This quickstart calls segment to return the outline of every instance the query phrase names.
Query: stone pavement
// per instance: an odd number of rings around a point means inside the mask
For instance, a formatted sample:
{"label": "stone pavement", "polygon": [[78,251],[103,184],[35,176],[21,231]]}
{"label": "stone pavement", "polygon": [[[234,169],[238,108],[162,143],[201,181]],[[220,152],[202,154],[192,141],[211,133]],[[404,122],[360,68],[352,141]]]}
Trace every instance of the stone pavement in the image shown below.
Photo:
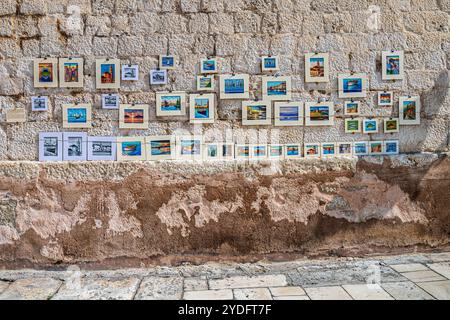
{"label": "stone pavement", "polygon": [[316,300],[324,299],[343,300],[372,300],[439,299],[450,300],[450,253],[424,253],[359,259],[360,258],[330,258],[318,260],[300,260],[274,263],[266,262],[243,264],[222,264],[212,263],[198,266],[186,265],[175,267],[158,267],[147,269],[124,269],[112,271],[85,271],[73,266],[66,271],[6,270],[0,271],[0,299],[53,299],[57,300],[74,299],[175,299],[196,300],[200,299],[241,300]]}

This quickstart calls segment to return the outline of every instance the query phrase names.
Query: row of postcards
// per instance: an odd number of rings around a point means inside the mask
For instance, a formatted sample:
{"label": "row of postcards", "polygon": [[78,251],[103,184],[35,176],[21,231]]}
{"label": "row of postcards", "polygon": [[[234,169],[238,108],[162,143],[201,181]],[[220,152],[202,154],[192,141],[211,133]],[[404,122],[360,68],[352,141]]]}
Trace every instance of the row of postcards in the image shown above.
{"label": "row of postcards", "polygon": [[369,155],[390,155],[399,153],[399,140],[340,142],[272,144],[239,144],[230,142],[210,143],[204,143],[202,136],[177,136],[167,135],[163,136],[107,137],[89,136],[84,132],[41,132],[39,136],[39,161],[113,161],[168,160],[221,160],[248,159],[252,160],[267,159],[330,157],[340,156],[345,157]]}

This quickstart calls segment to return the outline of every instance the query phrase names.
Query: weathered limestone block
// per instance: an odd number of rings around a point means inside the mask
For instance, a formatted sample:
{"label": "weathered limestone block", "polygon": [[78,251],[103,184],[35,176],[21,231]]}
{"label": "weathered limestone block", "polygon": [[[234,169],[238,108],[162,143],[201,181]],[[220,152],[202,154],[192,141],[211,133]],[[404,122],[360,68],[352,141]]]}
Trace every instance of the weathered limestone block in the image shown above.
{"label": "weathered limestone block", "polygon": [[23,0],[20,5],[20,12],[21,14],[30,15],[45,15],[47,12],[47,5],[46,1],[42,0]]}

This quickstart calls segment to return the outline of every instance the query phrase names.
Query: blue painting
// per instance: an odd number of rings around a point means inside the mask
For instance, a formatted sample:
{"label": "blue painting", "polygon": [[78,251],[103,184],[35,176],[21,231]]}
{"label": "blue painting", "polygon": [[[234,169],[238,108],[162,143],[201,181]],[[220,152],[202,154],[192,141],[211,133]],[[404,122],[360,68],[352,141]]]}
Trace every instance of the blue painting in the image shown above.
{"label": "blue painting", "polygon": [[269,58],[265,58],[264,61],[264,68],[267,69],[273,69],[277,68],[276,61],[278,59],[270,57]]}
{"label": "blue painting", "polygon": [[367,154],[368,150],[367,151],[367,146],[364,142],[363,144],[355,143],[355,154]]}
{"label": "blue painting", "polygon": [[387,142],[386,145],[386,153],[397,153],[397,143],[393,142]]}
{"label": "blue painting", "polygon": [[67,119],[68,123],[86,123],[87,121],[87,112],[86,108],[71,108],[67,109]]}
{"label": "blue painting", "polygon": [[209,117],[209,99],[198,98],[200,99],[195,99],[194,111],[194,118],[197,119],[208,119]]}
{"label": "blue painting", "polygon": [[363,80],[362,78],[345,78],[347,79],[343,79],[343,89],[344,93],[358,93],[362,92]]}
{"label": "blue painting", "polygon": [[298,121],[299,119],[299,112],[298,107],[285,106],[281,106],[279,109],[279,115],[280,121]]}
{"label": "blue painting", "polygon": [[214,60],[204,60],[202,63],[202,67],[203,71],[215,71],[216,69],[216,61]]}
{"label": "blue painting", "polygon": [[224,89],[225,93],[230,94],[241,94],[245,93],[245,89],[244,84],[245,83],[244,79],[225,79],[224,83],[225,87]]}
{"label": "blue painting", "polygon": [[127,142],[122,142],[122,155],[125,156],[141,156],[142,152],[142,148],[141,143],[140,141],[125,141]]}
{"label": "blue painting", "polygon": [[269,96],[273,96],[286,95],[287,93],[287,85],[286,81],[268,81],[267,84],[267,93]]}
{"label": "blue painting", "polygon": [[201,141],[199,140],[182,140],[181,143],[181,154],[184,155],[200,155],[201,149]]}
{"label": "blue painting", "polygon": [[289,156],[299,156],[300,154],[300,150],[298,146],[296,145],[287,145],[286,148],[286,154]]}
{"label": "blue painting", "polygon": [[170,56],[165,56],[161,58],[161,66],[166,68],[170,68],[174,67],[174,57]]}

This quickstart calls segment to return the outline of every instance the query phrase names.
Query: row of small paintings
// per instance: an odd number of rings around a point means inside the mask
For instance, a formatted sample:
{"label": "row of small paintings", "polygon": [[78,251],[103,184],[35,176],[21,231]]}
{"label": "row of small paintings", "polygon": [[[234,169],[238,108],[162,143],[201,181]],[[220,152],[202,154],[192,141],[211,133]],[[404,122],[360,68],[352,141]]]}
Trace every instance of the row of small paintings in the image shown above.
{"label": "row of small paintings", "polygon": [[291,144],[245,144],[223,143],[203,143],[203,138],[196,136],[163,136],[141,137],[106,137],[88,136],[83,132],[48,132],[39,134],[39,161],[112,161],[172,160],[176,159],[195,160],[210,160],[253,159],[298,158],[371,155],[399,154],[398,140],[380,141],[334,142],[319,143]]}

